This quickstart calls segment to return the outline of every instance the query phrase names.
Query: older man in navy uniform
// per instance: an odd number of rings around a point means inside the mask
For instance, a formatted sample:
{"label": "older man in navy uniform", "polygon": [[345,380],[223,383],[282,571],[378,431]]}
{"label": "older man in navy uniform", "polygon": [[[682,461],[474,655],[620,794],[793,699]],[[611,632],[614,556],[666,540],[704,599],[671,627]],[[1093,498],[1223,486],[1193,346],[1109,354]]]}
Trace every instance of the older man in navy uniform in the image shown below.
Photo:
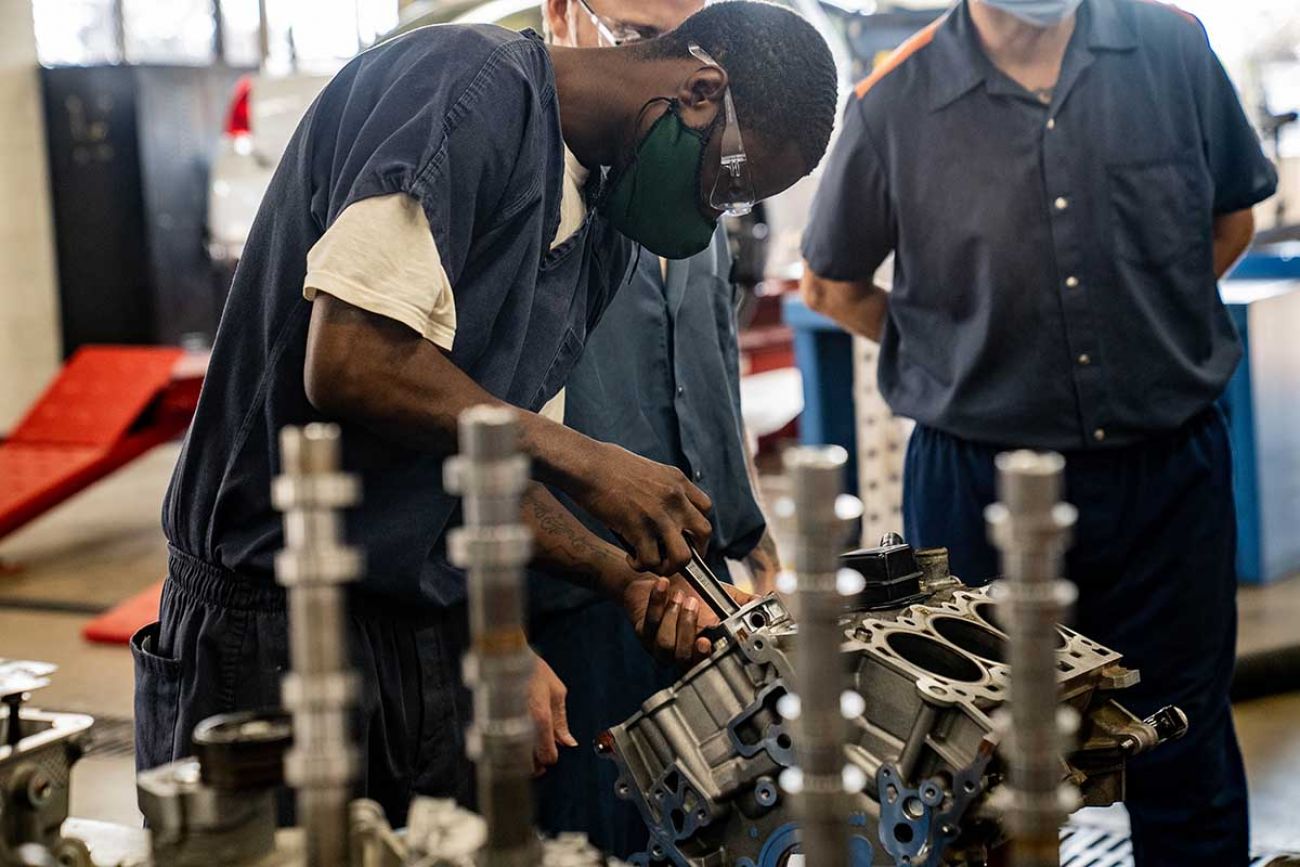
{"label": "older man in navy uniform", "polygon": [[[719,227],[708,249],[688,259],[670,260],[643,249],[565,385],[564,424],[595,439],[612,443],[681,471],[711,497],[713,537],[705,557],[716,575],[728,578],[728,560],[745,561],[759,589],[770,588],[777,566],[776,552],[753,488],[754,473],[741,415],[736,311],[737,291],[730,280],[731,260],[725,232]],[[554,576],[539,572],[532,577],[530,632],[537,650],[569,688],[568,724],[585,749],[565,751],[539,783],[538,820],[547,831],[584,831],[604,849],[624,856],[644,848],[648,833],[634,805],[615,796],[616,767],[588,747],[601,731],[631,715],[647,697],[678,679],[680,668],[671,662],[657,662],[641,650],[635,630],[613,603],[581,587],[557,587]],[[549,0],[544,6],[551,40],[558,44],[588,47],[622,45],[658,36],[704,6],[702,0]],[[614,541],[602,524],[560,493],[560,498],[594,531]],[[674,646],[659,655],[676,656]]]}
{"label": "older man in navy uniform", "polygon": [[[1127,798],[1137,867],[1244,867],[1248,858],[1245,780],[1227,698],[1235,640],[1235,520],[1227,430],[1216,403],[1242,352],[1215,284],[1248,245],[1253,229],[1250,207],[1273,193],[1276,178],[1198,21],[1170,6],[1136,0],[967,0],[913,39],[858,87],[821,186],[805,241],[805,295],[811,305],[881,344],[880,388],[895,412],[918,420],[905,465],[904,519],[910,542],[950,547],[954,571],[969,581],[995,576],[998,561],[985,536],[981,509],[994,499],[993,455],[1012,446],[1064,452],[1067,496],[1081,513],[1066,572],[1079,587],[1078,626],[1121,652],[1143,677],[1125,700],[1139,714],[1177,703],[1191,718],[1188,737],[1131,763]],[[890,252],[896,255],[892,293],[873,286],[872,274]]]}

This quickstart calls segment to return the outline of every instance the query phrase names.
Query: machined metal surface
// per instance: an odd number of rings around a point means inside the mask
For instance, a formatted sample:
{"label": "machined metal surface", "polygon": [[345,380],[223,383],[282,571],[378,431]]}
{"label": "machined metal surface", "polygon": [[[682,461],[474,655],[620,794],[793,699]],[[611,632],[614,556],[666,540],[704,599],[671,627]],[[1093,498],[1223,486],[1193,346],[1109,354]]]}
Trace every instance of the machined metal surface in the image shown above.
{"label": "machined metal surface", "polygon": [[[977,865],[1005,840],[1004,817],[993,797],[1008,772],[993,717],[1008,699],[1010,651],[999,608],[986,588],[974,589],[932,573],[926,583],[943,588],[918,601],[890,609],[841,611],[834,631],[848,688],[838,706],[848,723],[838,759],[854,789],[844,794],[831,836],[846,838],[851,867],[956,864]],[[620,766],[616,793],[636,804],[651,831],[650,847],[634,863],[683,867],[782,867],[797,853],[813,864],[801,835],[795,800],[777,783],[784,771],[799,764],[801,729],[786,718],[802,655],[800,629],[775,596],[752,602],[722,624],[713,654],[670,688],[653,695],[634,716],[605,734],[599,747]],[[1069,629],[1056,626],[1052,646],[1058,706],[1073,708],[1081,720],[1078,747],[1056,765],[1056,781],[1072,780],[1088,805],[1110,804],[1122,797],[1125,759],[1159,744],[1160,733],[1116,703],[1117,693],[1137,680],[1117,653]]]}
{"label": "machined metal surface", "polygon": [[783,773],[784,787],[794,795],[806,862],[827,867],[849,867],[849,836],[843,820],[847,813],[844,746],[847,724],[841,706],[848,682],[840,650],[842,638],[837,627],[843,604],[836,552],[849,536],[855,509],[846,510],[841,499],[847,455],[844,449],[808,447],[788,450],[783,458],[791,496],[777,510],[787,525],[782,535],[791,549],[802,629],[796,636],[795,691],[783,710],[797,731],[797,769]]}
{"label": "machined metal surface", "polygon": [[358,480],[340,472],[340,432],[332,423],[282,428],[280,439],[282,473],[273,481],[272,501],[284,515],[285,546],[275,560],[276,580],[288,589],[291,670],[282,683],[283,704],[293,715],[294,745],[285,758],[285,777],[296,791],[298,821],[303,830],[309,864],[342,865],[348,860],[348,804],[359,761],[349,729],[357,690],[356,676],[350,664],[344,585],[361,576],[362,555],[343,544],[341,510],[357,503],[360,497]]}
{"label": "machined metal surface", "polygon": [[276,815],[273,789],[254,791],[217,789],[204,784],[198,759],[184,759],[143,772],[137,776],[138,803],[150,829],[152,859],[154,864],[193,867],[219,863],[230,864],[252,863],[274,855],[276,850]]}
{"label": "machined metal surface", "polygon": [[691,587],[709,607],[714,614],[721,620],[731,616],[740,608],[737,602],[727,593],[720,580],[713,572],[692,544],[688,543],[691,558],[683,573]]}
{"label": "machined metal surface", "polygon": [[1060,774],[1067,729],[1072,735],[1078,720],[1072,708],[1063,712],[1057,693],[1056,625],[1074,599],[1074,586],[1061,578],[1062,558],[1077,516],[1073,507],[1060,501],[1063,485],[1064,460],[1059,454],[1016,451],[996,456],[998,502],[986,510],[990,539],[1000,550],[1004,579],[996,584],[1008,629],[1011,672],[1009,711],[1003,716],[1009,772],[1003,808],[1012,838],[1012,860],[1015,867],[1060,867],[1059,829],[1078,798]]}
{"label": "machined metal surface", "polygon": [[479,406],[461,413],[459,424],[460,454],[446,462],[444,472],[446,489],[463,497],[464,524],[449,536],[449,552],[454,563],[467,570],[472,649],[465,658],[465,681],[474,692],[474,721],[468,736],[469,751],[476,764],[477,794],[487,827],[487,840],[482,858],[486,867],[527,867],[538,859],[538,841],[532,826],[532,765],[534,730],[528,706],[528,684],[536,663],[524,635],[524,566],[531,553],[531,535],[521,520],[520,497],[528,482],[528,459],[518,450],[518,425],[514,411],[503,407]]}
{"label": "machined metal surface", "polygon": [[56,666],[45,663],[0,659],[0,693],[4,706],[0,716],[0,867],[30,864],[37,853],[67,867],[82,867],[91,863],[84,843],[62,835],[61,828],[68,815],[72,766],[85,752],[93,719],[81,714],[52,713],[21,707],[32,691],[45,687]]}

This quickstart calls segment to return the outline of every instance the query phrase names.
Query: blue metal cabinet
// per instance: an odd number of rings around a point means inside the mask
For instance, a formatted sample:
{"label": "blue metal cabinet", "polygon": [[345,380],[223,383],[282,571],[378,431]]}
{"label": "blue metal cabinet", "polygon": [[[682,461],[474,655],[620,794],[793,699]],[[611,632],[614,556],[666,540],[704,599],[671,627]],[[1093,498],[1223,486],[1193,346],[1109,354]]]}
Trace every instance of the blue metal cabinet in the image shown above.
{"label": "blue metal cabinet", "polygon": [[1234,481],[1239,530],[1238,569],[1240,580],[1246,583],[1265,583],[1300,572],[1300,243],[1254,251],[1237,266],[1220,290],[1242,338],[1244,358],[1221,399],[1231,430],[1234,452]]}
{"label": "blue metal cabinet", "polygon": [[806,445],[836,444],[845,448],[850,456],[845,476],[846,490],[856,493],[858,475],[857,470],[856,429],[853,394],[853,338],[832,320],[809,309],[797,293],[783,296],[783,319],[793,329],[795,357],[803,380],[804,410],[799,420],[800,442]]}

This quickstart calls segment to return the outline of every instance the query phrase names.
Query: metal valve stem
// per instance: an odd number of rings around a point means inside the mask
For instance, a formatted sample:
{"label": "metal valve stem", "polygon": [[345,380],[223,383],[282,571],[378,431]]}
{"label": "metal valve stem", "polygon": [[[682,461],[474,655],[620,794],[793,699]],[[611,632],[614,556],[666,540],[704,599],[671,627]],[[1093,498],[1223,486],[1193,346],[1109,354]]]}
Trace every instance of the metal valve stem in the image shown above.
{"label": "metal valve stem", "polygon": [[285,779],[296,788],[298,821],[304,830],[308,864],[332,867],[348,863],[349,802],[357,769],[357,756],[350,731],[357,682],[349,662],[344,585],[360,576],[363,562],[359,552],[342,544],[340,510],[360,501],[356,478],[340,473],[340,430],[333,424],[310,424],[303,428],[285,427],[280,434],[282,474],[272,482],[273,504],[283,513],[285,546],[274,561],[277,581],[286,587],[289,616],[291,670],[282,683],[283,703],[293,716],[294,744],[285,759]]}
{"label": "metal valve stem", "polygon": [[802,447],[786,451],[783,462],[790,485],[790,497],[778,505],[778,514],[784,518],[797,582],[799,625],[795,671],[799,706],[797,755],[802,785],[796,801],[801,826],[804,863],[827,867],[846,867],[849,863],[849,838],[844,783],[846,726],[840,700],[848,681],[841,652],[843,636],[839,623],[843,602],[837,582],[839,555],[861,506],[852,498],[841,498],[847,453],[840,447]]}
{"label": "metal valve stem", "polygon": [[528,459],[518,451],[518,425],[514,411],[504,407],[478,406],[461,413],[459,421],[460,454],[445,463],[445,488],[462,496],[465,525],[449,534],[449,552],[453,563],[467,570],[472,646],[465,659],[465,680],[474,692],[474,721],[468,736],[469,753],[476,763],[478,800],[487,825],[487,841],[482,863],[487,867],[528,867],[538,860],[538,842],[532,827],[533,814],[531,784],[534,729],[528,709],[528,685],[536,661],[526,642],[523,626],[524,567],[531,553],[531,535],[521,521],[520,498],[528,482]]}
{"label": "metal valve stem", "polygon": [[1073,507],[1060,502],[1064,460],[1059,454],[1019,451],[1001,454],[996,458],[998,501],[985,511],[991,540],[1001,551],[1004,579],[1000,584],[999,602],[1010,638],[1010,722],[1005,731],[1009,759],[1008,824],[1012,839],[1012,863],[1017,867],[1059,867],[1059,830],[1074,793],[1063,788],[1063,738],[1059,713],[1055,625],[1073,600],[1074,586],[1060,578],[1061,560],[1077,515]]}

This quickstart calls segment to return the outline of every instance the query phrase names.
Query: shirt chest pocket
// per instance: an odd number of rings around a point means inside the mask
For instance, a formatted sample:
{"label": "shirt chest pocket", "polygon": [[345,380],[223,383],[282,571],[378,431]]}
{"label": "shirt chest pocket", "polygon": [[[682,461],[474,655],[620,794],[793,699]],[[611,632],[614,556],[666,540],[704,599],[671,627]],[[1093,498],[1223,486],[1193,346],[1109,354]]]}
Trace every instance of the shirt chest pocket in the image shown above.
{"label": "shirt chest pocket", "polygon": [[584,347],[587,330],[585,326],[590,288],[586,285],[590,278],[587,231],[585,227],[557,246],[544,258],[537,280],[536,292],[541,299],[534,308],[533,316],[555,324],[541,333],[555,334],[564,329],[563,337],[557,342],[543,340],[545,346],[534,353],[531,362],[537,365],[536,371],[540,373],[539,385],[528,408],[537,412],[563,388]]}
{"label": "shirt chest pocket", "polygon": [[1189,157],[1108,166],[1111,226],[1115,255],[1133,264],[1152,270],[1159,270],[1177,260],[1191,248],[1208,240],[1209,210],[1208,189],[1204,190],[1194,163]]}
{"label": "shirt chest pocket", "polygon": [[582,353],[584,341],[571,326],[566,331],[564,337],[550,362],[529,408],[533,411],[538,411],[562,389]]}

